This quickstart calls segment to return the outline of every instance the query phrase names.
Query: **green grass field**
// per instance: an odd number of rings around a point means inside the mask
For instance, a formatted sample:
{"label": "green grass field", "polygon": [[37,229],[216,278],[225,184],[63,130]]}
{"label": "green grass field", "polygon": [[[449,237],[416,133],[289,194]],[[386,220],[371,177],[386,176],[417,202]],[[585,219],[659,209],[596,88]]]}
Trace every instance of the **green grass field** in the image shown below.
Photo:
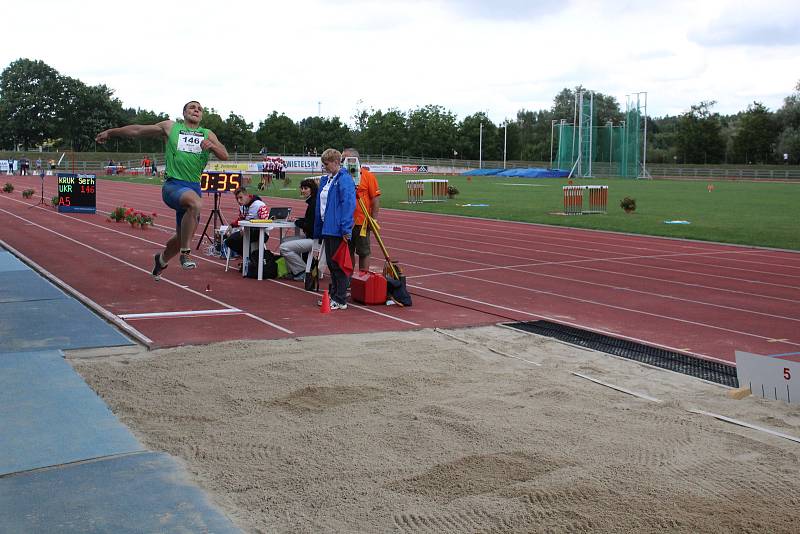
{"label": "green grass field", "polygon": [[[461,191],[455,198],[442,203],[406,204],[405,180],[419,176],[397,175],[380,175],[378,179],[382,192],[381,206],[389,208],[480,217],[614,231],[800,250],[800,183],[759,183],[739,181],[714,181],[714,191],[709,193],[706,181],[686,181],[607,179],[589,179],[575,180],[576,185],[609,185],[608,214],[564,216],[557,213],[563,211],[562,186],[567,184],[566,179],[537,179],[478,177],[450,176],[446,178]],[[301,175],[291,175],[291,188],[283,190],[281,181],[267,192],[268,196],[296,198]],[[627,215],[619,206],[619,201],[627,195],[636,199],[637,211]],[[665,224],[664,220],[688,220],[689,225]],[[153,180],[129,178],[129,181],[153,184]],[[470,207],[465,204],[489,204],[485,207]]]}

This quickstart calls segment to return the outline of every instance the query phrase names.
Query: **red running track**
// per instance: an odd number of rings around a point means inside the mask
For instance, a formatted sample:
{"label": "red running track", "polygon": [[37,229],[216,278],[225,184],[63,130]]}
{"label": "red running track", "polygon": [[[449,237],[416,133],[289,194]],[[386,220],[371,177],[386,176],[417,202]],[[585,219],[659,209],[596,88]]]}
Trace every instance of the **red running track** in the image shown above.
{"label": "red running track", "polygon": [[[156,347],[240,339],[260,339],[436,327],[466,327],[508,321],[550,320],[715,360],[733,362],[735,349],[762,354],[800,354],[800,253],[509,222],[389,210],[381,210],[382,237],[393,256],[404,266],[414,299],[414,307],[351,306],[345,311],[322,315],[316,306],[317,296],[303,291],[300,282],[248,280],[235,271],[224,272],[224,260],[199,254],[199,269],[186,272],[172,264],[158,284],[149,275],[153,256],[171,232],[173,212],[162,205],[159,187],[99,180],[97,215],[57,214],[53,209],[35,206],[39,199],[25,200],[18,193],[0,195],[0,238],[111,314],[122,317]],[[121,204],[159,213],[156,228],[142,230],[107,221],[107,213]],[[9,177],[17,191],[30,186],[38,190],[39,178]],[[303,214],[303,202],[266,198],[268,205],[292,205],[296,214]],[[227,217],[236,213],[233,195],[222,195],[222,211]],[[208,196],[198,233],[207,219],[212,201]],[[131,314],[157,314],[151,318],[136,318]],[[269,240],[274,250],[277,239]]]}

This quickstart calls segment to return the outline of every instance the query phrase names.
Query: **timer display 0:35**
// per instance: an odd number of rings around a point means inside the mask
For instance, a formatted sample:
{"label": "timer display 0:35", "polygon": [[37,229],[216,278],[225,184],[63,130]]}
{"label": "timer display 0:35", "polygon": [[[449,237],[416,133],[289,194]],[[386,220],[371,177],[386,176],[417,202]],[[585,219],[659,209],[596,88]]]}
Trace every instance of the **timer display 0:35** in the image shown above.
{"label": "timer display 0:35", "polygon": [[241,174],[234,172],[205,172],[201,174],[200,186],[202,191],[207,192],[222,192],[233,191],[241,186]]}

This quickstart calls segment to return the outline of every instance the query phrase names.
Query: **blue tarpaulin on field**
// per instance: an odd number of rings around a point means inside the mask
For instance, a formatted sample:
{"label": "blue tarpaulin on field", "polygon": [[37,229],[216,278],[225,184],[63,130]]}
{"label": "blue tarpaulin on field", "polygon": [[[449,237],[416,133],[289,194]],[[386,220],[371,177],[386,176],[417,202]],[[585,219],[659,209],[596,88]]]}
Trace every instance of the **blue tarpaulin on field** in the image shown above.
{"label": "blue tarpaulin on field", "polygon": [[462,173],[462,175],[477,176],[495,176],[510,177],[533,178],[557,178],[569,176],[569,171],[558,169],[532,168],[516,168],[514,169],[475,169]]}
{"label": "blue tarpaulin on field", "polygon": [[473,176],[483,176],[494,175],[500,172],[503,169],[471,169],[473,170],[463,172],[462,175]]}

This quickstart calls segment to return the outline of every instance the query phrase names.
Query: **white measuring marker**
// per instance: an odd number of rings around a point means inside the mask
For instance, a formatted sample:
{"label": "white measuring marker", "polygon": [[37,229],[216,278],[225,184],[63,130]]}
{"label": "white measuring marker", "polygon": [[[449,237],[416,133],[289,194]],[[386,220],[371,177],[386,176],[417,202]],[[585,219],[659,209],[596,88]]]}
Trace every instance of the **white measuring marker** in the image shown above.
{"label": "white measuring marker", "polygon": [[800,404],[800,363],[778,358],[782,356],[788,356],[800,353],[796,353],[768,356],[739,351],[735,352],[738,379],[740,387],[749,387],[753,395],[760,396],[767,399],[782,400],[788,403]]}

